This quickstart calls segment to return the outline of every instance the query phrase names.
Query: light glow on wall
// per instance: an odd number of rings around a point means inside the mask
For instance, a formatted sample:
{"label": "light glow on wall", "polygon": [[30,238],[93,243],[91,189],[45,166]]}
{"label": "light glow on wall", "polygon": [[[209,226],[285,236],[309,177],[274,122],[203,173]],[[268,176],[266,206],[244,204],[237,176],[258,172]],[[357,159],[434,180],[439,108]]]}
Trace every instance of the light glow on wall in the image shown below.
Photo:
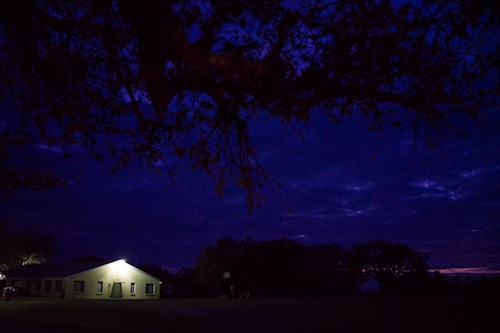
{"label": "light glow on wall", "polygon": [[127,279],[129,278],[129,264],[123,259],[121,259],[114,262],[110,263],[108,267],[109,269],[109,273],[112,277],[115,283],[116,282],[120,282],[120,280]]}

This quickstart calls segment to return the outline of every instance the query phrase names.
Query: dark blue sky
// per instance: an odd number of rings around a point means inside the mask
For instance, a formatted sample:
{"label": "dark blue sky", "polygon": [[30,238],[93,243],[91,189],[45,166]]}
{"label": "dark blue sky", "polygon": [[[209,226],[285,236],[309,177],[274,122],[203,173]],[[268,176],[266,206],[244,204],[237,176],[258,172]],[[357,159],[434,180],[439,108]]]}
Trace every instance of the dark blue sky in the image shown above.
{"label": "dark blue sky", "polygon": [[[345,248],[357,242],[381,239],[405,243],[428,255],[432,268],[487,267],[500,270],[500,114],[493,112],[485,115],[482,129],[475,123],[468,123],[468,139],[461,139],[451,133],[445,133],[437,148],[430,150],[418,142],[422,154],[412,150],[412,133],[407,129],[388,129],[383,133],[369,132],[363,128],[363,119],[346,118],[341,125],[334,125],[319,116],[303,126],[304,140],[293,133],[284,134],[282,126],[268,122],[257,122],[252,125],[254,140],[261,162],[284,186],[278,193],[291,209],[293,214],[270,192],[266,193],[267,200],[249,216],[246,212],[245,194],[229,185],[221,199],[216,196],[211,177],[194,171],[181,172],[174,187],[164,173],[158,175],[138,167],[131,167],[116,175],[110,174],[108,163],[76,158],[53,166],[73,177],[68,187],[42,192],[18,191],[1,204],[1,216],[8,218],[14,226],[32,227],[54,235],[58,249],[57,261],[67,261],[72,257],[92,254],[108,259],[123,257],[136,264],[151,262],[175,271],[184,266],[193,266],[202,247],[224,236],[265,240],[285,237],[307,244],[335,243]],[[61,152],[55,147],[39,146],[35,149],[47,160],[61,157]],[[5,120],[1,126],[9,126]]]}

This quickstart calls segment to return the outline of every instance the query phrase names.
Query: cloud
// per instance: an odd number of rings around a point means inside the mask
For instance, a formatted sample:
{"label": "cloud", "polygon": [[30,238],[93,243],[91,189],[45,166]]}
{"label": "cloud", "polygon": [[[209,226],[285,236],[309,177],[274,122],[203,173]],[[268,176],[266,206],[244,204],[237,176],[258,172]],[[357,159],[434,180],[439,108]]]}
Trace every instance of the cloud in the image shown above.
{"label": "cloud", "polygon": [[[281,124],[268,123],[254,130],[256,149],[265,168],[284,185],[278,193],[294,211],[292,215],[272,192],[265,189],[266,199],[262,207],[247,215],[245,194],[232,185],[227,188],[222,199],[215,195],[211,179],[198,171],[180,174],[176,185],[172,186],[166,174],[155,175],[134,166],[115,175],[109,173],[109,163],[84,160],[71,160],[64,171],[83,170],[86,175],[73,182],[71,187],[45,192],[21,192],[14,194],[10,201],[0,203],[0,210],[19,225],[41,227],[57,236],[61,245],[60,254],[75,256],[72,251],[88,252],[108,258],[124,252],[138,264],[146,259],[166,267],[192,266],[203,245],[214,243],[217,238],[227,236],[238,238],[252,237],[261,240],[286,237],[309,244],[336,243],[344,247],[372,239],[384,239],[406,243],[418,250],[429,253],[432,267],[489,267],[500,261],[500,226],[497,222],[500,210],[500,133],[488,124],[486,133],[471,133],[471,140],[447,139],[441,149],[424,151],[424,158],[411,154],[411,148],[404,145],[408,136],[397,130],[388,130],[381,139],[378,133],[370,133],[348,121],[340,126],[331,125],[319,117],[306,125],[304,141],[292,133],[284,137]],[[45,154],[60,153],[57,147],[38,146]],[[370,156],[378,147],[378,154],[373,161]],[[494,124],[500,125],[499,116]]]}
{"label": "cloud", "polygon": [[43,144],[39,144],[36,146],[41,149],[47,151],[58,153],[62,153],[63,151],[62,149],[56,146]]}
{"label": "cloud", "polygon": [[435,271],[443,274],[450,275],[461,275],[465,274],[480,275],[500,275],[500,269],[494,269],[487,267],[452,267],[450,268],[437,269],[433,271]]}

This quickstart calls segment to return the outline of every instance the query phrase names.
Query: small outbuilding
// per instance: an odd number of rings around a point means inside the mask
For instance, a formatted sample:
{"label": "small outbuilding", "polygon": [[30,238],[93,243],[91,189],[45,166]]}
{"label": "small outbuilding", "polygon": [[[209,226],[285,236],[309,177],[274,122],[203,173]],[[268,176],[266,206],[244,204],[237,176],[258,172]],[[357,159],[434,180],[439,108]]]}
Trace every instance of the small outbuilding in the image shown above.
{"label": "small outbuilding", "polygon": [[37,264],[25,266],[5,272],[7,285],[19,289],[24,289],[37,296],[73,298],[108,299],[158,299],[160,295],[160,287],[161,281],[157,278],[128,263],[122,259],[106,262],[90,262],[59,264]]}

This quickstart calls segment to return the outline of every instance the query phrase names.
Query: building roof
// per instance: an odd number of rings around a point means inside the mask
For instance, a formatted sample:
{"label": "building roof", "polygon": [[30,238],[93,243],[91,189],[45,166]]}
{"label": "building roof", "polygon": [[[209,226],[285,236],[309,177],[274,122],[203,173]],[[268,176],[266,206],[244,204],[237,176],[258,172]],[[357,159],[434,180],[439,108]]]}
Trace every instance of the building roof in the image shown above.
{"label": "building roof", "polygon": [[35,264],[23,266],[22,267],[6,271],[5,276],[11,279],[14,278],[37,279],[44,278],[64,278],[86,271],[115,262],[123,261],[128,265],[157,280],[160,281],[159,279],[145,272],[121,259],[115,260],[104,262],[86,262],[70,263],[58,264],[54,263],[46,264]]}
{"label": "building roof", "polygon": [[68,263],[60,264],[56,263],[42,264],[35,264],[23,266],[18,268],[6,271],[5,276],[12,278],[17,277],[30,279],[45,278],[49,277],[54,278],[64,278],[91,269],[107,264],[108,262],[80,262],[76,263]]}

